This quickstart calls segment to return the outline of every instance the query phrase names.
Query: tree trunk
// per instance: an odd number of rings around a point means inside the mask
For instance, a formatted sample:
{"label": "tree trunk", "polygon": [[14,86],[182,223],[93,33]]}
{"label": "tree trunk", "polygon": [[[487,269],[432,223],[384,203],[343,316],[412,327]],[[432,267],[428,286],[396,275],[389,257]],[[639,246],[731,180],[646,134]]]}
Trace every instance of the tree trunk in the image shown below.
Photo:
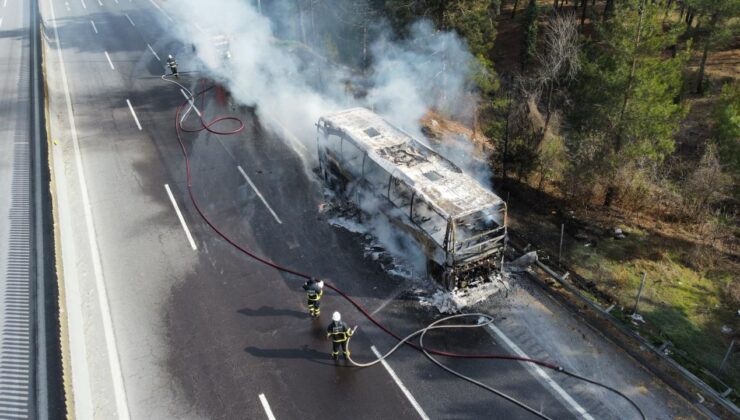
{"label": "tree trunk", "polygon": [[364,74],[367,68],[367,40],[368,42],[367,33],[367,26],[365,25],[363,29],[363,47],[362,64],[362,68],[363,74]]}
{"label": "tree trunk", "polygon": [[297,1],[298,10],[298,14],[299,26],[301,34],[301,42],[305,45],[307,45],[306,40],[306,33],[305,29],[303,16],[303,12],[300,0]]}
{"label": "tree trunk", "polygon": [[611,206],[611,205],[616,197],[617,190],[615,186],[613,185],[609,185],[606,190],[606,193],[605,193],[603,205],[607,207]]}
{"label": "tree trunk", "polygon": [[[634,48],[630,70],[624,95],[623,102],[617,121],[615,138],[613,146],[614,158],[618,160],[622,145],[622,134],[623,126],[622,121],[628,105],[631,95],[631,91],[635,76],[638,56],[638,50],[640,45],[644,14],[644,2],[647,0],[641,0],[638,6],[638,12],[639,16],[635,35]],[[617,189],[611,176],[604,198],[604,206],[610,206],[616,197]]]}
{"label": "tree trunk", "polygon": [[508,101],[504,137],[504,148],[502,156],[502,175],[503,183],[506,184],[507,174],[508,152],[508,146],[510,126],[509,122],[511,117],[512,100],[512,96],[510,90],[507,95]]}
{"label": "tree trunk", "polygon": [[582,0],[582,4],[581,23],[581,31],[583,32],[585,29],[585,22],[587,11],[588,0]]}
{"label": "tree trunk", "polygon": [[319,43],[319,42],[316,29],[315,21],[314,6],[314,2],[310,2],[310,12],[311,34],[311,44],[314,48],[315,47],[320,44]]}
{"label": "tree trunk", "polygon": [[605,6],[603,13],[602,18],[604,21],[609,19],[613,13],[614,5],[614,0],[607,0]]}
{"label": "tree trunk", "polygon": [[669,13],[671,9],[671,6],[673,2],[673,0],[668,0],[666,6],[666,8],[663,20],[667,19]]}
{"label": "tree trunk", "polygon": [[717,21],[719,17],[718,12],[712,15],[709,29],[709,33],[707,34],[707,38],[704,45],[702,57],[699,70],[697,77],[696,84],[696,88],[695,92],[698,94],[704,94],[703,82],[705,71],[706,62],[708,57],[708,52],[710,47],[711,35],[716,25]]}
{"label": "tree trunk", "polygon": [[644,0],[641,0],[638,6],[638,11],[639,17],[635,35],[634,48],[630,70],[624,95],[623,102],[617,122],[616,138],[615,139],[614,147],[615,157],[619,154],[622,144],[622,121],[628,105],[629,100],[631,96],[631,91],[635,76],[639,48],[641,40],[641,32],[643,23],[644,11]]}
{"label": "tree trunk", "polygon": [[544,185],[545,177],[545,169],[543,165],[540,165],[539,170],[539,178],[537,190],[541,193]]}
{"label": "tree trunk", "polygon": [[515,15],[517,8],[519,0],[514,0],[514,2],[511,15],[511,19],[512,19],[516,16]]}
{"label": "tree trunk", "polygon": [[546,134],[551,118],[551,103],[553,92],[554,87],[554,83],[550,82],[548,90],[546,105],[546,118],[545,123],[543,128],[541,140],[543,140]]}

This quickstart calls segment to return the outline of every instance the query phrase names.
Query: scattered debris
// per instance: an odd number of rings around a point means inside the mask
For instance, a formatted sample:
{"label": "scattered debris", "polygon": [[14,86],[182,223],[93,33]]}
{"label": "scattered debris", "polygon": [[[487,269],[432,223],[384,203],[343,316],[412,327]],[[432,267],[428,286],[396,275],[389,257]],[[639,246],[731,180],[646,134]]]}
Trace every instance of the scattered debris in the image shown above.
{"label": "scattered debris", "polygon": [[723,334],[731,334],[733,330],[729,326],[725,325],[722,325],[720,329]]}
{"label": "scattered debris", "polygon": [[509,282],[504,276],[496,275],[490,282],[478,287],[470,289],[457,289],[451,292],[443,290],[438,290],[430,297],[420,297],[419,301],[422,306],[434,306],[441,314],[452,313],[456,313],[463,309],[480,303],[494,295],[504,291],[508,294],[510,287]]}
{"label": "scattered debris", "polygon": [[418,300],[422,306],[432,306],[436,307],[439,312],[443,314],[448,314],[457,313],[459,310],[452,298],[452,292],[441,290],[437,290],[431,298],[422,297]]}
{"label": "scattered debris", "polygon": [[639,323],[644,324],[645,322],[643,316],[637,313],[633,313],[630,317],[633,323],[636,325]]}
{"label": "scattered debris", "polygon": [[509,272],[519,272],[526,271],[533,264],[537,262],[538,258],[536,251],[531,251],[521,256],[515,260],[509,263],[505,264],[505,270]]}

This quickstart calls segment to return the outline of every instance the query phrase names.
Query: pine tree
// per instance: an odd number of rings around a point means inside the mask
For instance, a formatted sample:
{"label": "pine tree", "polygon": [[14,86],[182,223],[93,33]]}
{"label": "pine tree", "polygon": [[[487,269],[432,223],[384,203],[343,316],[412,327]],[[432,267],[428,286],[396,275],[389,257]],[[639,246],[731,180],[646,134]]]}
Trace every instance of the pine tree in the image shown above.
{"label": "pine tree", "polygon": [[714,112],[715,127],[712,134],[720,155],[720,159],[728,173],[734,177],[735,181],[734,194],[737,200],[740,201],[740,82],[735,81],[733,82],[728,82],[723,88],[717,105]]}
{"label": "pine tree", "polygon": [[596,151],[589,154],[599,162],[571,162],[577,166],[583,164],[598,168],[595,174],[605,189],[604,204],[608,206],[617,198],[616,173],[620,167],[661,161],[675,149],[673,137],[685,112],[678,100],[682,85],[681,71],[689,54],[683,53],[667,58],[662,53],[677,42],[677,30],[663,30],[657,4],[644,0],[630,0],[618,4],[614,12],[615,16],[599,26],[596,38],[588,45],[576,95],[577,100],[574,112],[575,141],[571,142],[571,152],[578,155],[579,147],[586,145]]}
{"label": "pine tree", "polygon": [[703,94],[704,84],[705,67],[709,52],[724,46],[733,39],[733,35],[738,33],[739,26],[736,19],[740,13],[740,0],[688,0],[689,8],[698,15],[698,24],[690,31],[694,39],[698,42],[702,49],[702,56],[694,87],[695,93]]}
{"label": "pine tree", "polygon": [[525,13],[523,26],[524,28],[524,34],[521,52],[521,67],[523,71],[532,61],[536,53],[536,48],[537,46],[539,9],[536,0],[530,0]]}

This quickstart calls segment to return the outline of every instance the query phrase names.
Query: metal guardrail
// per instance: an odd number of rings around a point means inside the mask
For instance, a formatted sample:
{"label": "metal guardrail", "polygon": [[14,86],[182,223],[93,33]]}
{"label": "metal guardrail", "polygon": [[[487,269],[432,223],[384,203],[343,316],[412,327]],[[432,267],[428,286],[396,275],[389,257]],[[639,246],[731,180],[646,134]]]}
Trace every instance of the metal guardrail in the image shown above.
{"label": "metal guardrail", "polygon": [[[626,346],[624,342],[616,337],[610,337],[633,357],[639,361],[650,371],[686,398],[693,401],[710,417],[729,417],[740,418],[740,408],[725,398],[716,390],[703,381],[676,361],[665,354],[638,334],[628,328],[624,324],[595,302],[585,296],[570,282],[538,259],[536,265],[559,284],[580,302],[584,304],[600,317],[629,339],[634,340],[643,348],[649,350],[652,355],[683,377],[684,381],[681,385],[667,375],[665,370],[650,363],[634,350]],[[523,253],[525,248],[514,243],[509,244],[518,252]],[[708,407],[706,399],[711,400],[713,407]],[[605,331],[598,329],[601,334],[607,335]],[[694,389],[686,389],[688,385]],[[525,239],[519,235],[513,235]]]}
{"label": "metal guardrail", "polygon": [[43,38],[43,22],[39,9],[39,2],[34,0],[27,3],[29,9],[30,53],[29,89],[31,160],[31,206],[30,213],[31,275],[28,286],[32,291],[29,318],[32,322],[32,339],[31,343],[33,396],[30,417],[40,419],[62,418],[66,416],[66,407],[62,377],[59,315],[52,205],[50,186],[51,180],[49,161],[49,140],[47,136],[46,102],[44,71]]}

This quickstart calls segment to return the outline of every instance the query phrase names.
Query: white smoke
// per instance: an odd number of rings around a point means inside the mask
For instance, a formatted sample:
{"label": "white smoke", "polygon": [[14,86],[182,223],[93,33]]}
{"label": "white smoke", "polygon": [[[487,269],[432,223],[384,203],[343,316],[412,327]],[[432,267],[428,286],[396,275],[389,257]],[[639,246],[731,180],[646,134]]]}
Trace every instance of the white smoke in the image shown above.
{"label": "white smoke", "polygon": [[[204,65],[208,75],[224,84],[238,102],[255,106],[263,123],[282,125],[303,141],[315,145],[315,123],[321,115],[356,105],[369,107],[418,138],[422,138],[419,120],[430,108],[440,109],[449,115],[460,115],[467,112],[469,75],[476,62],[463,41],[454,33],[436,31],[430,22],[421,21],[411,26],[409,36],[396,42],[390,30],[383,31],[370,45],[372,67],[368,71],[370,88],[365,99],[356,100],[344,89],[345,81],[351,78],[351,69],[325,60],[320,47],[306,45],[276,37],[276,26],[283,27],[296,20],[294,9],[279,3],[273,10],[284,10],[285,16],[279,16],[277,23],[260,14],[255,5],[243,0],[181,0],[166,3],[167,10],[179,22],[177,35],[184,44],[195,46],[198,58]],[[227,39],[231,58],[224,60],[222,47],[216,45]],[[314,65],[306,65],[305,56],[311,56]]]}
{"label": "white smoke", "polygon": [[469,100],[468,95],[471,71],[477,63],[464,42],[454,32],[437,32],[429,21],[419,21],[411,26],[409,37],[401,42],[392,42],[388,36],[382,36],[373,44],[372,51],[375,65],[371,72],[374,85],[368,96],[376,111],[394,124],[411,133],[419,139],[423,139],[420,129],[419,120],[431,109],[437,109],[450,116],[460,116],[469,111]]}
{"label": "white smoke", "polygon": [[[476,61],[462,40],[454,33],[436,31],[430,22],[421,21],[411,26],[407,37],[397,40],[389,30],[375,30],[381,34],[370,42],[370,69],[365,69],[367,94],[356,97],[346,88],[348,80],[356,79],[359,72],[324,58],[332,55],[324,52],[314,39],[313,46],[295,41],[307,39],[304,33],[298,36],[296,28],[295,7],[281,3],[271,5],[272,21],[260,14],[255,6],[243,0],[181,0],[168,2],[166,8],[180,22],[177,36],[186,46],[193,45],[207,75],[226,86],[237,102],[255,106],[261,122],[277,133],[290,133],[304,143],[308,151],[315,151],[316,131],[314,125],[322,115],[354,106],[366,106],[423,141],[419,119],[431,108],[452,116],[470,115],[470,76]],[[404,256],[417,272],[425,271],[426,258],[416,246],[408,243],[409,238],[398,234],[398,229],[388,222],[377,221],[368,223],[371,232],[392,254]],[[364,196],[359,204],[366,213],[382,217],[372,196]],[[315,166],[314,155],[295,150],[306,160],[307,168]],[[225,58],[224,40],[231,57]],[[388,27],[379,22],[375,29]]]}

